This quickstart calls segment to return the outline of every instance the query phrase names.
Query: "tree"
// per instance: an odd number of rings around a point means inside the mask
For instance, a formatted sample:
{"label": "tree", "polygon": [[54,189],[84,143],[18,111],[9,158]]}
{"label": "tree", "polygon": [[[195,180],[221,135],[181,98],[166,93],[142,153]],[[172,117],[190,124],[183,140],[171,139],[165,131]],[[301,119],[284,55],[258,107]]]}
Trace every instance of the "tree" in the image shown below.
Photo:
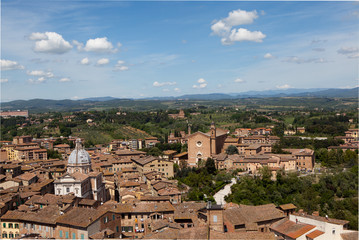
{"label": "tree", "polygon": [[211,158],[208,158],[206,162],[205,167],[207,170],[209,174],[214,174],[216,171],[215,161]]}
{"label": "tree", "polygon": [[237,147],[236,147],[233,145],[229,145],[227,149],[226,148],[226,153],[230,155],[237,154],[238,154],[238,151]]}

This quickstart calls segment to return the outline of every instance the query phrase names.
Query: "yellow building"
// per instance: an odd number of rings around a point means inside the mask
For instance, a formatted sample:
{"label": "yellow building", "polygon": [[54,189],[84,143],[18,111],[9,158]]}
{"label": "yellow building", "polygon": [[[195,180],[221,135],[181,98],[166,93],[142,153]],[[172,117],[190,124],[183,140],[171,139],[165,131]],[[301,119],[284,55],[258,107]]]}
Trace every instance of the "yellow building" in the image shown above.
{"label": "yellow building", "polygon": [[17,239],[20,237],[19,228],[20,223],[18,221],[19,215],[22,215],[23,213],[13,211],[9,211],[1,217],[1,239]]}

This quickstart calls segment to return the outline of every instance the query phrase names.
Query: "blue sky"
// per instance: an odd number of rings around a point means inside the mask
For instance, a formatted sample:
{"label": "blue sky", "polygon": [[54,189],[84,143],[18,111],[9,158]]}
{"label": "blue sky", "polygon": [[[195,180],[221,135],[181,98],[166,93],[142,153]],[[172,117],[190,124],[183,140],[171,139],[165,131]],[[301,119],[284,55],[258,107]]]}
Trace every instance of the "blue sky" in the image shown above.
{"label": "blue sky", "polygon": [[29,1],[3,0],[1,8],[1,101],[36,98],[57,99],[74,99],[105,96],[139,98],[155,96],[173,96],[219,92],[224,93],[236,93],[253,90],[301,88],[349,88],[358,86],[359,33],[359,2],[225,2],[185,1],[177,2],[71,1]]}

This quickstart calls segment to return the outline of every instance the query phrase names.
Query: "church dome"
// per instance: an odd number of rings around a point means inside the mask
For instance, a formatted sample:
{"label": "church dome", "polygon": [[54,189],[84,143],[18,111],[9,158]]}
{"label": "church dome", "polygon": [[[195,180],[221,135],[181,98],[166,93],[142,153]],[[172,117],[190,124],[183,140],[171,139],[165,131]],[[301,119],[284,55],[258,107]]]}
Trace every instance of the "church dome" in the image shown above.
{"label": "church dome", "polygon": [[82,147],[80,139],[77,139],[76,142],[76,146],[75,148],[70,155],[68,159],[68,164],[90,164],[91,160],[89,153],[85,150]]}

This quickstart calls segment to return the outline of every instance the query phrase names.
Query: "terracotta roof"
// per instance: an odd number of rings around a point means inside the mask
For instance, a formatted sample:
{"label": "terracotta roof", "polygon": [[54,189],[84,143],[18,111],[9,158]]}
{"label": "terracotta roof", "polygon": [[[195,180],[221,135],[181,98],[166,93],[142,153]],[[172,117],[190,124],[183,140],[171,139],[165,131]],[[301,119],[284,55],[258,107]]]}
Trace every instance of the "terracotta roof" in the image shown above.
{"label": "terracotta roof", "polygon": [[70,148],[70,145],[66,144],[57,144],[59,145],[55,145],[54,148]]}
{"label": "terracotta roof", "polygon": [[224,217],[230,222],[234,225],[238,225],[245,224],[249,226],[250,223],[256,223],[258,222],[270,220],[284,218],[284,214],[280,210],[276,208],[274,204],[265,204],[267,205],[252,206],[244,205],[240,205],[239,208],[231,208],[224,210]]}
{"label": "terracotta roof", "polygon": [[70,225],[80,227],[87,227],[94,222],[100,217],[103,215],[108,211],[103,208],[95,209],[88,208],[85,210],[82,208],[75,207],[57,219],[57,223],[62,224]]}
{"label": "terracotta roof", "polygon": [[30,172],[26,173],[25,173],[16,177],[17,179],[25,181],[28,181],[36,177],[37,175],[33,173],[28,173]]}
{"label": "terracotta roof", "polygon": [[273,224],[269,227],[273,230],[289,237],[295,239],[305,234],[316,227],[317,226],[302,223],[298,223],[291,221],[287,219],[283,219]]}
{"label": "terracotta roof", "polygon": [[111,207],[111,205],[106,203],[102,206],[110,206],[113,211],[120,213],[144,213],[165,212],[174,212],[175,208],[173,207],[171,203],[167,202],[160,203],[156,203],[140,202],[132,204],[116,204]]}
{"label": "terracotta roof", "polygon": [[296,209],[297,208],[294,204],[290,203],[286,204],[285,204],[278,206],[283,210],[287,210]]}
{"label": "terracotta roof", "polygon": [[293,213],[293,215],[299,216],[312,219],[319,221],[326,222],[339,225],[344,225],[349,223],[349,221],[345,220],[336,219],[323,217],[319,216],[315,216],[306,214],[305,215],[297,213]]}
{"label": "terracotta roof", "polygon": [[223,233],[215,231],[211,231],[210,234],[210,239],[224,239],[243,240],[276,240],[275,234],[272,232],[242,232],[239,234],[238,232],[228,233],[229,232]]}
{"label": "terracotta roof", "polygon": [[315,239],[317,237],[323,234],[324,234],[324,232],[317,230],[315,230],[305,236],[308,238]]}
{"label": "terracotta roof", "polygon": [[132,161],[135,162],[135,163],[143,166],[155,160],[156,160],[158,159],[152,156],[148,157],[142,158],[132,158]]}
{"label": "terracotta roof", "polygon": [[184,157],[182,156],[188,155],[188,152],[184,152],[174,155],[175,158],[180,157]]}
{"label": "terracotta roof", "polygon": [[163,151],[163,154],[168,155],[170,155],[176,153],[178,152],[174,150],[165,150],[167,151]]}

